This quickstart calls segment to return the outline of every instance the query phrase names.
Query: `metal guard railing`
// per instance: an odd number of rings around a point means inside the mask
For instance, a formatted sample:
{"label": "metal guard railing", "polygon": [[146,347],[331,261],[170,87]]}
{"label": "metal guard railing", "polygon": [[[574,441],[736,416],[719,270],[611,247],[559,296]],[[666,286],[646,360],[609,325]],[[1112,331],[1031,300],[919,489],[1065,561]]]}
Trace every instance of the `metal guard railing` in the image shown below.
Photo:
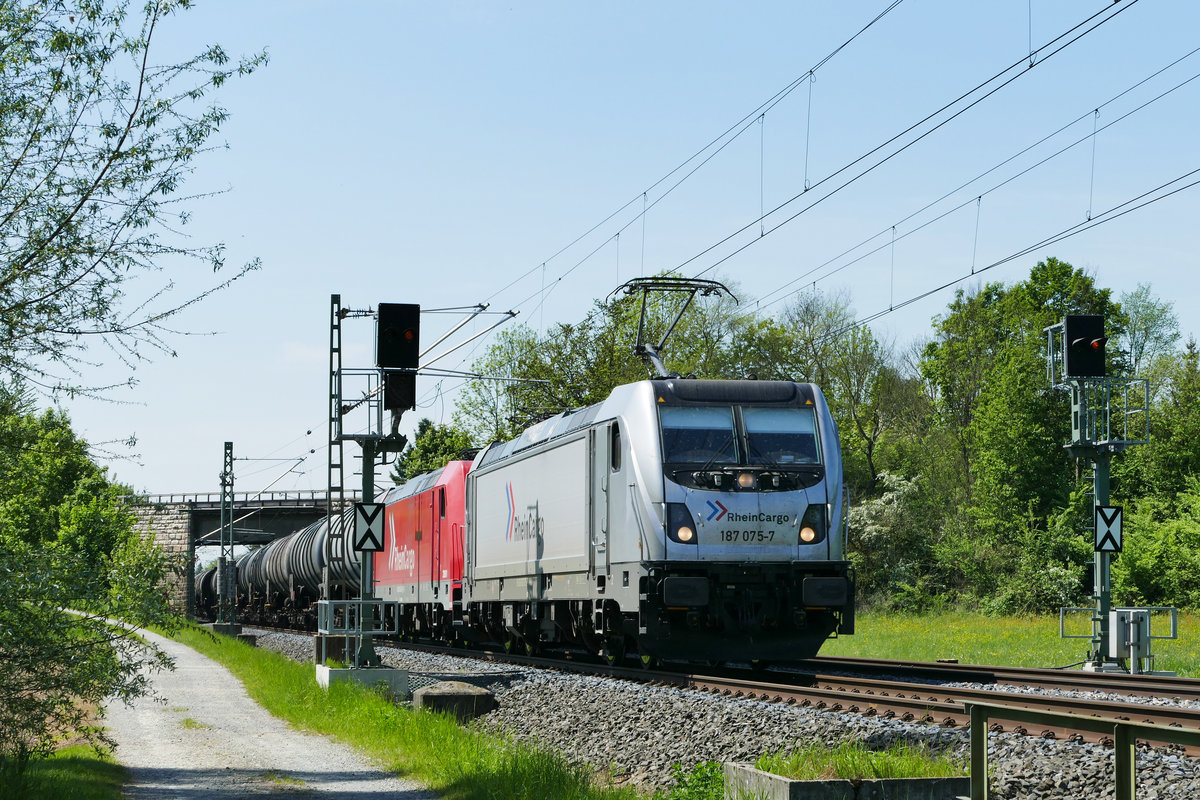
{"label": "metal guard railing", "polygon": [[1114,744],[1115,768],[1115,800],[1134,800],[1136,795],[1136,760],[1135,743],[1140,739],[1161,743],[1200,747],[1200,731],[1153,724],[1101,719],[1060,712],[1030,710],[1005,705],[984,703],[965,703],[970,715],[970,740],[971,754],[970,777],[970,800],[988,800],[988,758],[987,747],[988,719],[993,716],[1010,721],[1039,725],[1056,725],[1077,730],[1111,735]]}
{"label": "metal guard railing", "polygon": [[[379,599],[365,600],[318,600],[318,633],[325,635],[355,635],[363,633],[378,634],[398,634],[399,614],[393,613],[391,623],[386,622],[385,610],[389,608],[398,609],[398,602]],[[359,621],[361,617],[362,623],[361,627]]]}

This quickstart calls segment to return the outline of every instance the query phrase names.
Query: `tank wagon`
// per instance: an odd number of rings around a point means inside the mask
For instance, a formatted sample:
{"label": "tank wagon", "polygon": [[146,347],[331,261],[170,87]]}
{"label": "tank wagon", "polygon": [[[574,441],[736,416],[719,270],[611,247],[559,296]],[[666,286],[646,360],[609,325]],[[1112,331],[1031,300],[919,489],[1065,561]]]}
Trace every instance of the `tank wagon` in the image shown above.
{"label": "tank wagon", "polygon": [[[248,552],[237,560],[236,575],[239,619],[248,623],[313,628],[316,624],[316,602],[320,597],[325,566],[330,565],[332,580],[339,595],[358,592],[360,553],[349,548],[343,557],[327,560],[325,555],[330,520],[322,519],[296,532]],[[197,614],[214,616],[217,603],[215,567],[202,572],[196,582]],[[342,515],[341,525],[351,525],[353,512],[351,508]]]}
{"label": "tank wagon", "polygon": [[[447,640],[491,641],[530,652],[548,646],[586,649],[616,663],[631,655],[648,665],[662,659],[760,661],[793,660],[814,655],[827,637],[854,630],[854,582],[845,554],[846,538],[841,454],[836,427],[820,388],[812,384],[777,381],[718,381],[664,378],[618,386],[605,401],[544,420],[510,441],[491,444],[471,462],[455,462],[391,490],[379,498],[387,505],[384,551],[374,554],[378,597],[395,601],[402,633]],[[279,597],[294,617],[319,581],[319,523],[308,545],[272,543],[257,560],[242,557],[249,597]],[[313,526],[287,538],[302,539]]]}

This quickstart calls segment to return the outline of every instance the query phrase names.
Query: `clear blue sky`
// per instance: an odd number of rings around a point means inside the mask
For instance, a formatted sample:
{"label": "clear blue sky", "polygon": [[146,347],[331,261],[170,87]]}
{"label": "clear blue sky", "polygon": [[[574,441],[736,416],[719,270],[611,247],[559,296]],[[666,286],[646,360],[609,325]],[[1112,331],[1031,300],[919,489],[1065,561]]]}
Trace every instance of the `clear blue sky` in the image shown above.
{"label": "clear blue sky", "polygon": [[[175,60],[217,41],[234,55],[267,47],[272,61],[260,73],[228,84],[216,97],[232,114],[220,137],[230,147],[204,160],[189,189],[230,191],[195,203],[189,232],[198,242],[225,241],[231,264],[261,257],[262,269],[180,320],[189,330],[220,333],[175,340],[178,355],[138,369],[139,386],[114,405],[74,399],[67,406],[78,428],[94,443],[137,435],[140,461],[113,462],[115,476],[147,492],[217,491],[223,441],[233,440],[238,458],[300,457],[315,449],[294,474],[277,462],[237,462],[237,490],[281,489],[324,488],[329,295],[337,291],[350,307],[413,301],[427,308],[489,302],[535,327],[582,318],[592,302],[632,276],[676,267],[695,275],[718,258],[694,255],[749,224],[737,247],[759,237],[758,215],[803,192],[806,173],[814,191],[766,221],[768,231],[838,181],[819,181],[1023,57],[1021,77],[934,133],[705,275],[732,282],[750,303],[805,275],[795,289],[850,261],[829,259],[868,239],[882,250],[816,283],[820,290],[847,290],[860,317],[877,312],[1015,252],[1200,166],[1200,79],[1089,139],[1092,131],[1200,72],[1200,53],[1111,104],[1109,99],[1200,45],[1200,6],[1190,0],[1122,0],[1112,21],[1029,70],[1027,52],[1113,4],[1107,0],[965,3],[954,0],[906,0],[832,59],[651,210],[640,220],[642,192],[815,65],[885,8],[887,1],[758,3],[206,2],[175,20],[159,41],[161,61]],[[1052,255],[1087,269],[1118,294],[1146,281],[1175,306],[1184,334],[1200,333],[1199,187],[982,274],[961,286],[1022,279],[1037,260]],[[930,320],[953,296],[950,289],[875,321],[873,329],[902,347],[930,332]],[[420,380],[423,407],[405,417],[450,420],[456,383]],[[911,221],[907,216],[1070,122],[1083,118],[1054,139]],[[348,363],[370,366],[371,327],[348,325]],[[1088,140],[994,192],[990,188],[1080,137]],[[633,205],[563,256],[550,256],[632,199]],[[423,323],[426,342],[452,319],[434,316]],[[915,233],[912,228],[961,203],[963,208]],[[182,276],[181,290],[202,286],[211,276]],[[539,304],[543,279],[552,292]]]}

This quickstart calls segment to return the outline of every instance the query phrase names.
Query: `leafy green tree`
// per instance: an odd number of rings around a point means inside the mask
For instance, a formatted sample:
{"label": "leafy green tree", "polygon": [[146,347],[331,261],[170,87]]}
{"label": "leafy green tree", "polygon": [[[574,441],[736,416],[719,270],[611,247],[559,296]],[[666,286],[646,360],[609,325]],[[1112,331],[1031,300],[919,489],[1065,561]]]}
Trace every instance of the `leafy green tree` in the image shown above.
{"label": "leafy green tree", "polygon": [[30,759],[48,754],[63,737],[78,734],[98,745],[106,743],[101,729],[90,724],[82,703],[99,703],[107,696],[129,699],[147,689],[141,666],[165,664],[161,654],[135,636],[130,626],[173,624],[166,594],[159,588],[173,566],[159,549],[133,531],[133,518],[125,499],[130,490],[107,481],[104,471],[88,459],[86,443],[73,434],[66,415],[54,410],[36,414],[20,390],[9,390],[0,402],[0,595],[0,783],[20,795],[20,776]]}
{"label": "leafy green tree", "polygon": [[986,377],[994,364],[1004,340],[1002,312],[999,307],[1004,290],[1002,284],[989,284],[971,294],[958,290],[946,313],[934,318],[935,337],[926,345],[920,365],[922,375],[932,389],[941,426],[955,437],[959,463],[953,468],[965,476],[968,496],[973,479],[973,448],[969,433],[979,396],[984,389]]}
{"label": "leafy green tree", "polygon": [[1153,295],[1149,284],[1139,283],[1134,291],[1123,293],[1120,297],[1120,306],[1129,320],[1121,341],[1127,354],[1130,371],[1135,376],[1141,375],[1143,368],[1153,363],[1156,359],[1171,354],[1180,337],[1177,317],[1173,310],[1173,303],[1160,300]]}
{"label": "leafy green tree", "polygon": [[108,387],[88,385],[87,370],[101,366],[88,347],[102,343],[129,372],[153,354],[170,353],[168,324],[178,313],[256,267],[253,261],[198,294],[176,298],[170,292],[174,278],[193,263],[213,272],[224,267],[223,245],[193,245],[180,230],[197,195],[184,187],[228,115],[207,96],[231,77],[250,73],[266,61],[264,53],[234,61],[217,45],[179,63],[162,62],[150,52],[159,32],[190,6],[189,0],[154,0],[135,8],[125,0],[0,0],[0,742],[0,786],[20,797],[19,776],[30,758],[46,754],[63,735],[75,732],[102,744],[102,732],[87,725],[79,703],[138,696],[148,689],[140,667],[167,662],[127,627],[172,621],[161,581],[170,567],[160,551],[134,534],[122,497],[128,490],[111,484],[60,411],[33,412],[26,386],[51,394],[103,393]]}
{"label": "leafy green tree", "polygon": [[250,73],[266,60],[263,54],[235,62],[217,45],[179,64],[159,63],[151,54],[152,42],[175,14],[191,5],[187,0],[151,0],[139,15],[123,0],[0,0],[0,327],[0,369],[54,392],[103,391],[81,383],[89,341],[102,340],[130,370],[154,351],[170,353],[167,322],[183,308],[243,275],[253,262],[198,296],[170,300],[171,280],[138,294],[151,300],[126,303],[130,282],[196,261],[215,271],[223,266],[223,245],[194,246],[176,232],[188,219],[185,205],[196,198],[182,191],[199,158],[216,145],[211,141],[228,115],[222,107],[206,104],[207,94],[233,76]]}
{"label": "leafy green tree", "polygon": [[1153,496],[1169,506],[1173,504],[1177,495],[1185,490],[1188,476],[1200,475],[1200,348],[1192,338],[1181,353],[1161,357],[1155,361],[1151,381],[1153,402],[1150,411],[1150,436],[1148,444],[1132,448],[1113,462],[1114,493],[1124,497]]}
{"label": "leafy green tree", "polygon": [[100,726],[91,722],[87,707],[111,697],[124,701],[146,694],[149,688],[143,667],[167,668],[171,663],[165,655],[136,636],[133,627],[154,624],[169,628],[175,623],[164,596],[154,579],[164,577],[168,564],[160,551],[136,536],[129,536],[110,554],[98,560],[56,547],[0,547],[0,796],[22,797],[22,774],[30,759],[49,755],[60,741],[77,735],[99,747],[110,744]]}
{"label": "leafy green tree", "polygon": [[[944,564],[958,572],[957,586],[981,597],[1003,597],[1008,584],[1016,583],[1014,572],[1028,553],[1049,553],[1053,548],[1034,546],[1035,539],[1049,536],[1050,518],[1069,504],[1077,470],[1062,448],[1070,436],[1068,399],[1046,386],[1044,358],[1044,328],[1061,321],[1066,314],[1103,314],[1111,337],[1124,334],[1126,319],[1106,289],[1098,288],[1090,275],[1052,257],[1032,268],[1028,279],[1009,288],[992,283],[970,296],[959,292],[948,313],[936,320],[937,334],[924,350],[923,373],[938,390],[938,408],[944,425],[959,439],[959,467],[966,475],[966,496],[959,507],[967,516],[956,521],[956,541],[942,540]],[[1084,562],[1070,561],[1070,568],[1084,571]],[[1011,595],[1018,606],[1026,601],[1017,594]],[[1072,550],[1063,558],[1080,558]]]}
{"label": "leafy green tree", "polygon": [[824,386],[834,413],[838,418],[847,470],[846,479],[856,493],[873,494],[878,486],[881,469],[879,449],[885,438],[894,428],[893,421],[902,407],[900,403],[907,396],[901,389],[903,378],[893,364],[891,349],[878,340],[868,327],[855,327],[842,334],[840,345],[833,354],[829,364],[823,368],[829,382]]}
{"label": "leafy green tree", "polygon": [[[101,483],[92,483],[93,488],[104,486],[103,473],[89,458],[86,443],[75,436],[64,413],[52,409],[36,414],[29,394],[10,389],[6,399],[0,399],[0,544],[48,545],[58,542],[62,533],[60,522],[60,505],[75,493],[80,483],[87,479],[98,479]],[[82,495],[79,502],[87,502]]]}
{"label": "leafy green tree", "polygon": [[401,484],[417,475],[439,469],[449,461],[462,458],[473,450],[473,443],[467,432],[453,426],[436,423],[426,417],[419,422],[413,441],[409,443],[397,458],[391,476],[395,484]]}

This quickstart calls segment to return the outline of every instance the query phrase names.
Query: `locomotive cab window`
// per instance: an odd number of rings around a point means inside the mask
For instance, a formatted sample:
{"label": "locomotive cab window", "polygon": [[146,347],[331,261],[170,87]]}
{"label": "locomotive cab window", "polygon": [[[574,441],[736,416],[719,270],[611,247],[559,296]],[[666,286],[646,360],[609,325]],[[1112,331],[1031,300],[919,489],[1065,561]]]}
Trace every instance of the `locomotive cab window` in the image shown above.
{"label": "locomotive cab window", "polygon": [[746,433],[750,462],[769,465],[814,464],[820,463],[820,456],[814,411],[809,408],[787,408],[743,407],[742,412]]}
{"label": "locomotive cab window", "polygon": [[439,510],[439,515],[441,519],[446,519],[446,497],[445,488],[439,488],[438,494]]}
{"label": "locomotive cab window", "polygon": [[660,407],[664,462],[672,463],[705,464],[738,464],[737,438],[732,407],[715,406],[689,407],[667,407]]}
{"label": "locomotive cab window", "polygon": [[610,433],[611,437],[610,442],[610,466],[612,471],[617,473],[621,468],[621,460],[622,456],[621,449],[621,442],[620,427],[618,423],[614,422],[611,426]]}

